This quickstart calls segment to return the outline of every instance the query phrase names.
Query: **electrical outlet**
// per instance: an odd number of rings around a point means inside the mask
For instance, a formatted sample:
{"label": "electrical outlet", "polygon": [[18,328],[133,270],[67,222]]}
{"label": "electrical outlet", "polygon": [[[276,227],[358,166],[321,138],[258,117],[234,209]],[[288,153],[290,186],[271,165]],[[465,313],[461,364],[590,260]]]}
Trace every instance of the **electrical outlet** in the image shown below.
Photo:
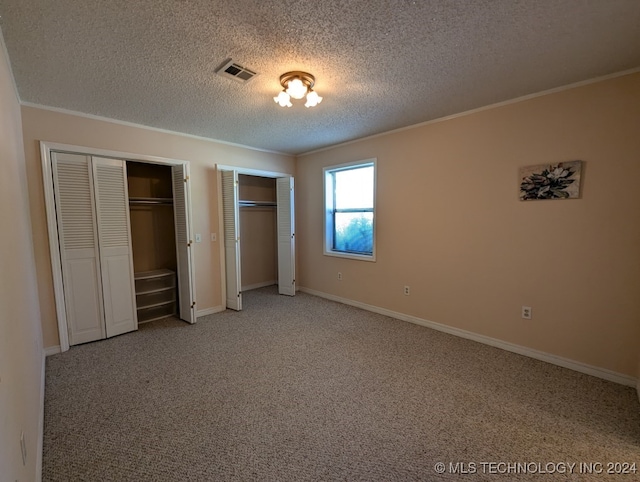
{"label": "electrical outlet", "polygon": [[410,294],[410,286],[406,285],[404,287],[404,294],[405,296],[409,296]]}
{"label": "electrical outlet", "polygon": [[211,233],[211,240],[212,242],[216,242],[217,240],[217,234],[215,233]]}
{"label": "electrical outlet", "polygon": [[343,278],[343,276],[341,272],[338,272],[337,274],[337,278],[338,280],[342,280]]}
{"label": "electrical outlet", "polygon": [[532,308],[528,306],[522,306],[522,313],[521,315],[523,319],[532,319]]}
{"label": "electrical outlet", "polygon": [[195,241],[196,243],[200,243],[202,239],[201,234],[197,233],[195,235]]}
{"label": "electrical outlet", "polygon": [[21,449],[23,464],[24,465],[26,466],[27,459],[27,455],[25,439],[24,433],[23,431],[21,432],[20,441]]}

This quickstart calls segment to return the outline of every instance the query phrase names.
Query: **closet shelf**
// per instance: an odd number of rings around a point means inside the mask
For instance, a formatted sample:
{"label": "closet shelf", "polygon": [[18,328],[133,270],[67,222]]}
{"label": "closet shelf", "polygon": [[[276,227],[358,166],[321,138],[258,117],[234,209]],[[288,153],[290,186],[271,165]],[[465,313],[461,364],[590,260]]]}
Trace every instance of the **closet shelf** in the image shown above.
{"label": "closet shelf", "polygon": [[152,304],[137,308],[138,313],[139,312],[149,309],[171,304],[175,302],[175,298],[170,300],[164,301]]}
{"label": "closet shelf", "polygon": [[147,295],[155,293],[157,293],[165,291],[174,290],[176,286],[165,286],[167,287],[163,287],[137,292],[136,293],[137,296],[142,295]]}
{"label": "closet shelf", "polygon": [[139,197],[129,197],[129,205],[158,205],[156,204],[165,205],[173,205],[173,198],[161,198]]}
{"label": "closet shelf", "polygon": [[239,200],[239,203],[238,201],[240,207],[277,207],[277,203],[274,201],[259,201],[243,200]]}
{"label": "closet shelf", "polygon": [[134,279],[147,279],[154,278],[163,277],[176,274],[173,270],[165,269],[156,269],[158,270],[146,271],[142,271],[134,273]]}
{"label": "closet shelf", "polygon": [[156,270],[148,271],[134,273],[136,294],[136,300],[138,320],[139,323],[147,322],[176,314],[177,308],[176,303],[177,297],[175,272],[168,269],[160,269]]}

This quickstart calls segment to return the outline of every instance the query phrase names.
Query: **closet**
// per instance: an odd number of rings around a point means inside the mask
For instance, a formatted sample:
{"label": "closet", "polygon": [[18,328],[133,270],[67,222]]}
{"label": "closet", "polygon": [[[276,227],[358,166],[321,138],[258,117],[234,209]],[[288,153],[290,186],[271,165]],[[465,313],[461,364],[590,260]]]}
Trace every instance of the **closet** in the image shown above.
{"label": "closet", "polygon": [[277,284],[277,247],[276,184],[275,179],[262,177],[239,174],[239,209],[241,268],[241,288],[243,292],[256,288]]}
{"label": "closet", "polygon": [[127,174],[135,288],[138,323],[143,323],[177,314],[178,298],[176,271],[177,267],[172,184],[172,174],[170,166],[127,161]]}
{"label": "closet", "polygon": [[47,218],[61,350],[66,351],[69,346],[110,337],[136,330],[140,323],[176,314],[185,321],[194,323],[196,319],[190,229],[188,164],[168,161],[142,162],[71,152],[64,146],[60,151],[51,149],[41,142]]}
{"label": "closet", "polygon": [[292,177],[263,176],[241,173],[234,170],[221,170],[226,274],[226,304],[229,309],[242,310],[242,291],[277,283],[280,294],[295,296],[295,241],[293,209],[294,191]]}

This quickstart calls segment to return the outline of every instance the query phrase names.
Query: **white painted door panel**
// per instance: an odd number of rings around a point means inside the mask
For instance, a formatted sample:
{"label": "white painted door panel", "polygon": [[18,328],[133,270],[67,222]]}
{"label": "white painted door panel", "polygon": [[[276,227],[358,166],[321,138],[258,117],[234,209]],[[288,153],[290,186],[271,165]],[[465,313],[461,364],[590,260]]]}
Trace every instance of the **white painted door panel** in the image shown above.
{"label": "white painted door panel", "polygon": [[96,256],[93,250],[74,250],[74,253],[67,253],[63,269],[65,292],[65,306],[66,310],[70,345],[80,344],[105,338],[105,331],[101,307],[103,302],[100,297],[99,276],[99,269]]}
{"label": "white painted door panel", "polygon": [[296,291],[295,278],[295,230],[294,207],[294,180],[291,176],[284,178],[279,178],[276,180],[277,200],[277,227],[278,249],[278,281],[279,293],[285,295],[294,296]]}
{"label": "white painted door panel", "polygon": [[94,206],[94,197],[90,157],[82,155],[52,152],[51,163],[54,182],[55,203],[63,282],[65,308],[67,317],[67,328],[70,346],[105,338],[105,332],[99,255]]}
{"label": "white painted door panel", "polygon": [[173,195],[174,205],[174,215],[176,238],[177,270],[179,295],[179,310],[180,318],[192,324],[196,322],[196,313],[195,290],[191,234],[189,205],[190,207],[190,186],[188,172],[188,165],[172,166]]}
{"label": "white painted door panel", "polygon": [[121,160],[92,157],[94,180],[101,273],[104,304],[106,335],[110,337],[137,330],[137,315],[135,303],[135,294],[127,188],[126,163]]}
{"label": "white painted door panel", "polygon": [[222,178],[223,210],[224,232],[226,288],[226,307],[238,311],[242,309],[241,275],[239,217],[238,171],[221,171]]}
{"label": "white painted door panel", "polygon": [[131,290],[132,285],[130,271],[130,256],[127,248],[109,248],[101,250],[103,291],[105,306],[105,316],[107,332],[107,337],[110,337],[136,330],[137,326],[137,314]]}

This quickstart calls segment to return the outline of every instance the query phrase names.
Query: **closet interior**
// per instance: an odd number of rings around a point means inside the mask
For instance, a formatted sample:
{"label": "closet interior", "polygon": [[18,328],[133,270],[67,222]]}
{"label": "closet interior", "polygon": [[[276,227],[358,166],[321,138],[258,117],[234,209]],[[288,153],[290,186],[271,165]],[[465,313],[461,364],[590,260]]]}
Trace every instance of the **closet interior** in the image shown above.
{"label": "closet interior", "polygon": [[176,314],[178,305],[176,240],[174,210],[174,199],[172,181],[172,171],[171,166],[131,161],[126,161],[127,176],[136,304],[138,323],[144,323]]}
{"label": "closet interior", "polygon": [[241,267],[241,282],[243,291],[276,284],[278,283],[277,211],[276,184],[276,179],[251,175],[238,174],[238,183]]}

